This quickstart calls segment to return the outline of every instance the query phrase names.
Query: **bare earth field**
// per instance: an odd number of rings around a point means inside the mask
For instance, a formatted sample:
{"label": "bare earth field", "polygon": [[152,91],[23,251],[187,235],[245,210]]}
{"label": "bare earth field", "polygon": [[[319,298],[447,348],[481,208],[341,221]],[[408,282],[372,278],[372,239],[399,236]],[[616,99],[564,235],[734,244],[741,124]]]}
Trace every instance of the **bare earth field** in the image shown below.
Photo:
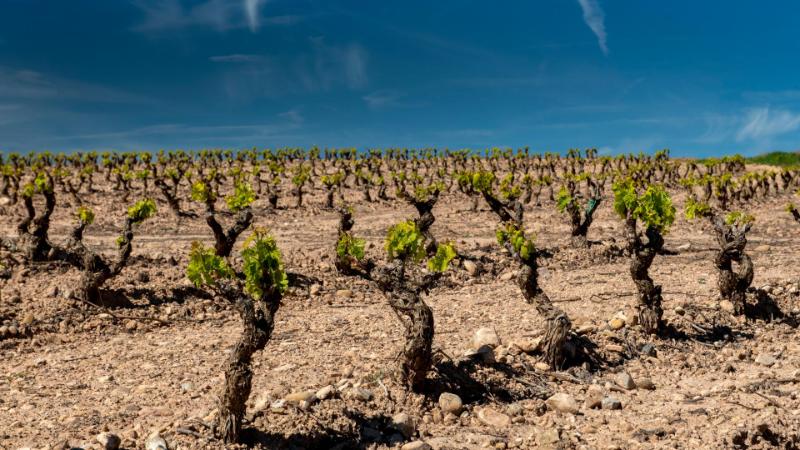
{"label": "bare earth field", "polygon": [[[424,297],[435,313],[437,363],[426,395],[407,394],[393,378],[404,331],[382,295],[364,282],[337,275],[331,263],[338,215],[322,208],[321,193],[306,197],[307,207],[266,211],[263,198],[255,202],[255,226],[268,227],[279,242],[288,271],[308,277],[284,298],[272,338],[264,351],[255,355],[253,392],[248,408],[247,437],[252,446],[267,448],[424,448],[420,440],[437,449],[508,448],[798,448],[800,444],[800,348],[798,344],[800,227],[783,208],[789,197],[771,199],[750,207],[757,222],[747,237],[755,268],[754,292],[747,299],[757,313],[739,321],[718,307],[713,233],[705,222],[689,223],[680,216],[665,240],[673,254],[657,256],[649,274],[664,288],[665,319],[674,327],[673,338],[644,337],[634,325],[611,330],[608,323],[615,317],[632,318],[634,291],[626,257],[602,257],[604,248],[623,240],[623,225],[605,200],[588,235],[596,244],[588,250],[570,250],[568,221],[551,204],[526,209],[525,226],[552,256],[540,260],[541,287],[571,317],[574,329],[595,345],[603,366],[553,373],[536,367],[537,354],[524,352],[542,331],[542,318],[524,300],[510,274],[517,268],[495,243],[496,218],[490,211],[468,212],[468,198],[445,193],[434,210],[437,220],[432,230],[440,241],[453,240],[460,252],[480,259],[481,273],[470,275],[462,266],[451,270],[447,280]],[[122,437],[122,448],[144,448],[149,435],[157,431],[172,449],[224,448],[210,433],[226,357],[240,333],[240,318],[230,305],[194,289],[183,275],[191,240],[213,241],[203,218],[176,220],[161,202],[158,216],[138,227],[131,264],[107,286],[129,297],[132,306],[102,310],[69,298],[79,273],[70,268],[45,265],[14,269],[8,279],[1,279],[0,321],[23,330],[26,336],[0,339],[0,448],[102,448],[95,437],[105,431]],[[381,259],[384,232],[394,223],[417,215],[411,207],[395,201],[355,205],[355,234],[367,239],[369,256]],[[101,193],[87,198],[98,219],[86,232],[88,242],[110,255],[125,212],[119,199]],[[480,328],[492,328],[501,340],[493,363],[468,360],[474,334]],[[62,195],[55,213],[50,238],[60,242],[71,225],[73,208]],[[333,385],[329,398],[300,406],[280,401],[288,395]],[[552,411],[543,400],[562,391],[577,401],[578,413]],[[461,415],[443,414],[438,402],[440,392],[456,392],[465,402]],[[622,409],[591,409],[584,400],[596,395],[618,399]],[[0,234],[12,234],[20,212],[8,206],[0,219]],[[406,437],[390,423],[398,413],[406,413],[413,424]],[[629,390],[619,385],[622,372],[627,372],[638,386]],[[680,212],[684,196],[673,195]],[[280,205],[293,205],[293,198],[283,197]]]}

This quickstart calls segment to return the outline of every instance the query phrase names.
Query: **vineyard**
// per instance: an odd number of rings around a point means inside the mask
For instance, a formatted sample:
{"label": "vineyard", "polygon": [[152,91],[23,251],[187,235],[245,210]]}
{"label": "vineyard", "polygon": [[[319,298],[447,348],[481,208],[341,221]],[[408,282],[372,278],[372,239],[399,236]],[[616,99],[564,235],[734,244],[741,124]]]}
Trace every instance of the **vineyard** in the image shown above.
{"label": "vineyard", "polygon": [[747,160],[739,156],[700,160],[671,158],[667,149],[651,155],[600,156],[595,149],[557,154],[501,149],[483,151],[312,149],[136,153],[0,154],[0,448],[214,448],[344,449],[581,448],[800,448],[800,347],[795,341],[800,315],[800,210],[800,167],[795,154]]}

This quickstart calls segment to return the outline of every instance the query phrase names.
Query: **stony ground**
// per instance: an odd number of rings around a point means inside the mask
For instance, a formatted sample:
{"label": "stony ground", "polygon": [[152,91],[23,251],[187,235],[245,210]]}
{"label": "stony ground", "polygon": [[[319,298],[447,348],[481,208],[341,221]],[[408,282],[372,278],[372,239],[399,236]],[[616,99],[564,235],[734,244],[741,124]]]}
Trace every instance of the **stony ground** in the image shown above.
{"label": "stony ground", "polygon": [[[426,394],[406,394],[395,381],[396,354],[402,346],[402,329],[381,294],[364,283],[335,275],[330,259],[336,231],[337,214],[319,208],[321,196],[307,197],[308,208],[266,211],[258,200],[255,223],[273,231],[283,252],[288,270],[308,277],[285,298],[268,348],[256,356],[247,434],[249,445],[267,448],[552,448],[797,448],[800,444],[800,349],[797,339],[800,226],[782,209],[788,198],[775,198],[750,207],[757,220],[747,244],[756,268],[751,318],[738,320],[719,308],[713,259],[715,242],[708,226],[678,219],[665,245],[676,254],[656,257],[650,275],[665,288],[665,317],[674,329],[670,338],[643,337],[631,322],[634,289],[623,257],[605,257],[615,240],[622,241],[622,225],[605,202],[589,234],[598,243],[588,250],[569,250],[567,221],[551,205],[527,208],[525,222],[541,247],[550,251],[540,270],[542,287],[567,312],[586,343],[594,346],[598,363],[553,373],[538,367],[534,344],[542,329],[542,321],[511,280],[515,267],[494,245],[495,219],[489,211],[467,212],[468,199],[448,193],[435,208],[434,234],[441,240],[453,240],[461,252],[478,259],[471,273],[459,266],[425,298],[435,313],[437,362]],[[210,233],[201,219],[176,221],[163,206],[158,217],[137,230],[133,262],[108,287],[132,300],[130,307],[101,310],[71,299],[75,270],[45,265],[14,269],[2,280],[0,360],[0,448],[102,448],[96,437],[105,432],[120,436],[123,448],[145,448],[146,439],[156,432],[171,449],[223,448],[210,432],[225,359],[241,331],[237,314],[225,302],[193,290],[183,273],[191,240],[209,241]],[[395,203],[357,204],[355,233],[369,240],[368,254],[380,258],[384,232],[394,222],[415,216],[411,208]],[[87,241],[110,253],[124,214],[117,201],[101,194],[89,199],[99,220],[86,231]],[[57,209],[51,237],[58,242],[69,227],[71,206],[64,200]],[[477,337],[497,341],[493,356],[470,352]],[[0,219],[0,233],[12,234],[17,212],[8,207]],[[455,406],[446,392],[458,394],[464,407]]]}

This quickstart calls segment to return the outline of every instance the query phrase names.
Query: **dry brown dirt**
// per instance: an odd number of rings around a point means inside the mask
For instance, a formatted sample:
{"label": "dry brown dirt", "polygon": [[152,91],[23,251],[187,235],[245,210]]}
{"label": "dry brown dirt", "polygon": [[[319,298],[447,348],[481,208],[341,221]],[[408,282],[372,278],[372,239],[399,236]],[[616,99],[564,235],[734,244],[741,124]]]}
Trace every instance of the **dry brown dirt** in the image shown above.
{"label": "dry brown dirt", "polygon": [[[396,448],[420,440],[437,449],[489,448],[797,448],[800,437],[800,349],[797,339],[800,226],[782,209],[789,197],[773,198],[750,206],[756,220],[747,244],[755,266],[754,288],[764,288],[761,302],[774,302],[768,314],[739,321],[718,308],[713,235],[705,224],[678,219],[666,239],[666,247],[677,254],[657,256],[650,275],[664,287],[665,318],[674,328],[673,337],[643,337],[633,326],[611,331],[607,324],[618,312],[631,317],[634,287],[629,276],[627,257],[602,259],[603,248],[622,240],[622,224],[605,200],[590,231],[590,240],[600,242],[588,252],[568,249],[568,221],[550,205],[526,208],[525,226],[552,256],[541,260],[541,286],[594,345],[603,365],[554,375],[535,367],[537,356],[517,349],[541,334],[542,320],[508,277],[515,267],[494,243],[496,220],[483,204],[477,213],[465,212],[470,202],[460,194],[445,194],[436,206],[434,232],[439,240],[453,240],[460,252],[483,259],[484,273],[473,278],[462,268],[452,269],[447,281],[424,297],[435,313],[437,364],[428,394],[406,394],[395,381],[396,355],[402,345],[402,328],[381,294],[365,283],[335,274],[330,256],[336,239],[337,213],[321,208],[322,194],[307,195],[307,207],[295,210],[292,198],[281,198],[282,209],[267,212],[264,199],[257,200],[255,225],[269,228],[279,243],[288,270],[308,277],[307,284],[291,289],[278,313],[274,334],[266,349],[255,356],[253,389],[248,410],[247,437],[251,445],[272,448]],[[94,436],[104,431],[120,435],[123,448],[143,448],[147,436],[158,431],[172,449],[224,448],[210,433],[225,360],[241,329],[238,315],[223,301],[193,290],[183,274],[192,240],[210,241],[210,232],[201,218],[177,221],[161,202],[159,215],[137,228],[132,263],[107,286],[130,298],[134,306],[103,311],[69,298],[77,271],[47,264],[13,268],[10,278],[1,280],[0,320],[25,329],[26,336],[0,340],[0,448],[100,448]],[[407,204],[390,203],[355,204],[355,234],[367,239],[369,256],[381,258],[383,237],[389,225],[416,214]],[[85,233],[90,244],[110,255],[125,212],[118,198],[102,192],[87,199],[98,219]],[[476,329],[493,328],[501,339],[494,364],[462,363]],[[332,397],[303,408],[275,402],[294,392],[319,389],[330,384],[338,387]],[[622,410],[589,409],[583,404],[592,383],[621,402]],[[50,235],[58,243],[70,227],[74,207],[61,195]],[[572,395],[580,406],[577,415],[548,411],[542,398],[561,391]],[[439,392],[459,392],[466,404],[461,417],[443,417],[438,405]],[[388,424],[397,413],[407,413],[417,425],[412,438],[404,439]],[[654,389],[620,389],[614,380],[625,370],[637,381],[651,379]],[[12,234],[20,211],[8,207],[0,222],[3,235]],[[489,426],[480,419],[495,411],[511,419],[507,425]],[[656,347],[654,357],[638,352],[645,342]],[[747,298],[755,306],[756,293]]]}

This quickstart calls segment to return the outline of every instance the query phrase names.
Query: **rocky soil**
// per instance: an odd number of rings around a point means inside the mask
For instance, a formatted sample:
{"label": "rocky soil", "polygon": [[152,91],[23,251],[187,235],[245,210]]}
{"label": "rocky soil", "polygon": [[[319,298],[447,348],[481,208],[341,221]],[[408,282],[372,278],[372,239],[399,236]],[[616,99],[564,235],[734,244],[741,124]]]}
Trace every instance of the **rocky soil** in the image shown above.
{"label": "rocky soil", "polygon": [[[550,256],[541,260],[540,277],[544,290],[572,318],[573,328],[596,353],[596,361],[555,373],[538,363],[536,346],[543,320],[523,299],[512,278],[515,266],[494,244],[495,217],[488,211],[465,212],[470,202],[460,195],[446,194],[435,208],[437,239],[450,240],[472,260],[452,270],[443,283],[424,298],[436,314],[436,363],[426,394],[408,394],[395,382],[396,355],[403,345],[402,328],[381,294],[364,283],[335,274],[330,256],[335,242],[337,214],[323,209],[321,195],[306,197],[308,208],[267,211],[261,199],[257,204],[255,225],[269,228],[281,246],[288,271],[304,275],[283,301],[271,342],[254,360],[254,386],[248,410],[248,446],[279,449],[366,448],[374,449],[571,448],[600,449],[660,448],[800,448],[800,350],[796,329],[800,312],[800,226],[782,209],[788,198],[774,198],[750,207],[757,220],[747,244],[756,268],[748,319],[733,318],[717,298],[713,235],[707,225],[678,219],[665,243],[671,254],[657,256],[650,275],[664,287],[665,317],[673,329],[670,338],[651,338],[639,333],[632,313],[635,288],[628,273],[628,259],[611,251],[622,242],[623,228],[606,201],[598,213],[589,238],[596,243],[588,250],[568,249],[568,221],[550,205],[528,208],[524,222]],[[193,288],[183,274],[192,240],[210,241],[210,233],[202,219],[176,220],[162,204],[158,217],[137,229],[133,261],[108,287],[132,301],[128,307],[100,309],[76,301],[71,294],[79,273],[69,268],[44,264],[26,268],[12,266],[0,281],[0,448],[62,449],[67,448],[225,448],[211,433],[224,362],[240,332],[238,316],[228,304]],[[381,258],[383,237],[390,224],[416,215],[410,207],[394,202],[355,205],[355,234],[367,238],[369,256]],[[88,199],[98,219],[86,232],[87,242],[111,254],[124,212],[118,199],[102,193]],[[71,223],[73,207],[61,197],[50,236],[62,240]],[[0,233],[12,235],[19,212],[7,206],[0,220]]]}

